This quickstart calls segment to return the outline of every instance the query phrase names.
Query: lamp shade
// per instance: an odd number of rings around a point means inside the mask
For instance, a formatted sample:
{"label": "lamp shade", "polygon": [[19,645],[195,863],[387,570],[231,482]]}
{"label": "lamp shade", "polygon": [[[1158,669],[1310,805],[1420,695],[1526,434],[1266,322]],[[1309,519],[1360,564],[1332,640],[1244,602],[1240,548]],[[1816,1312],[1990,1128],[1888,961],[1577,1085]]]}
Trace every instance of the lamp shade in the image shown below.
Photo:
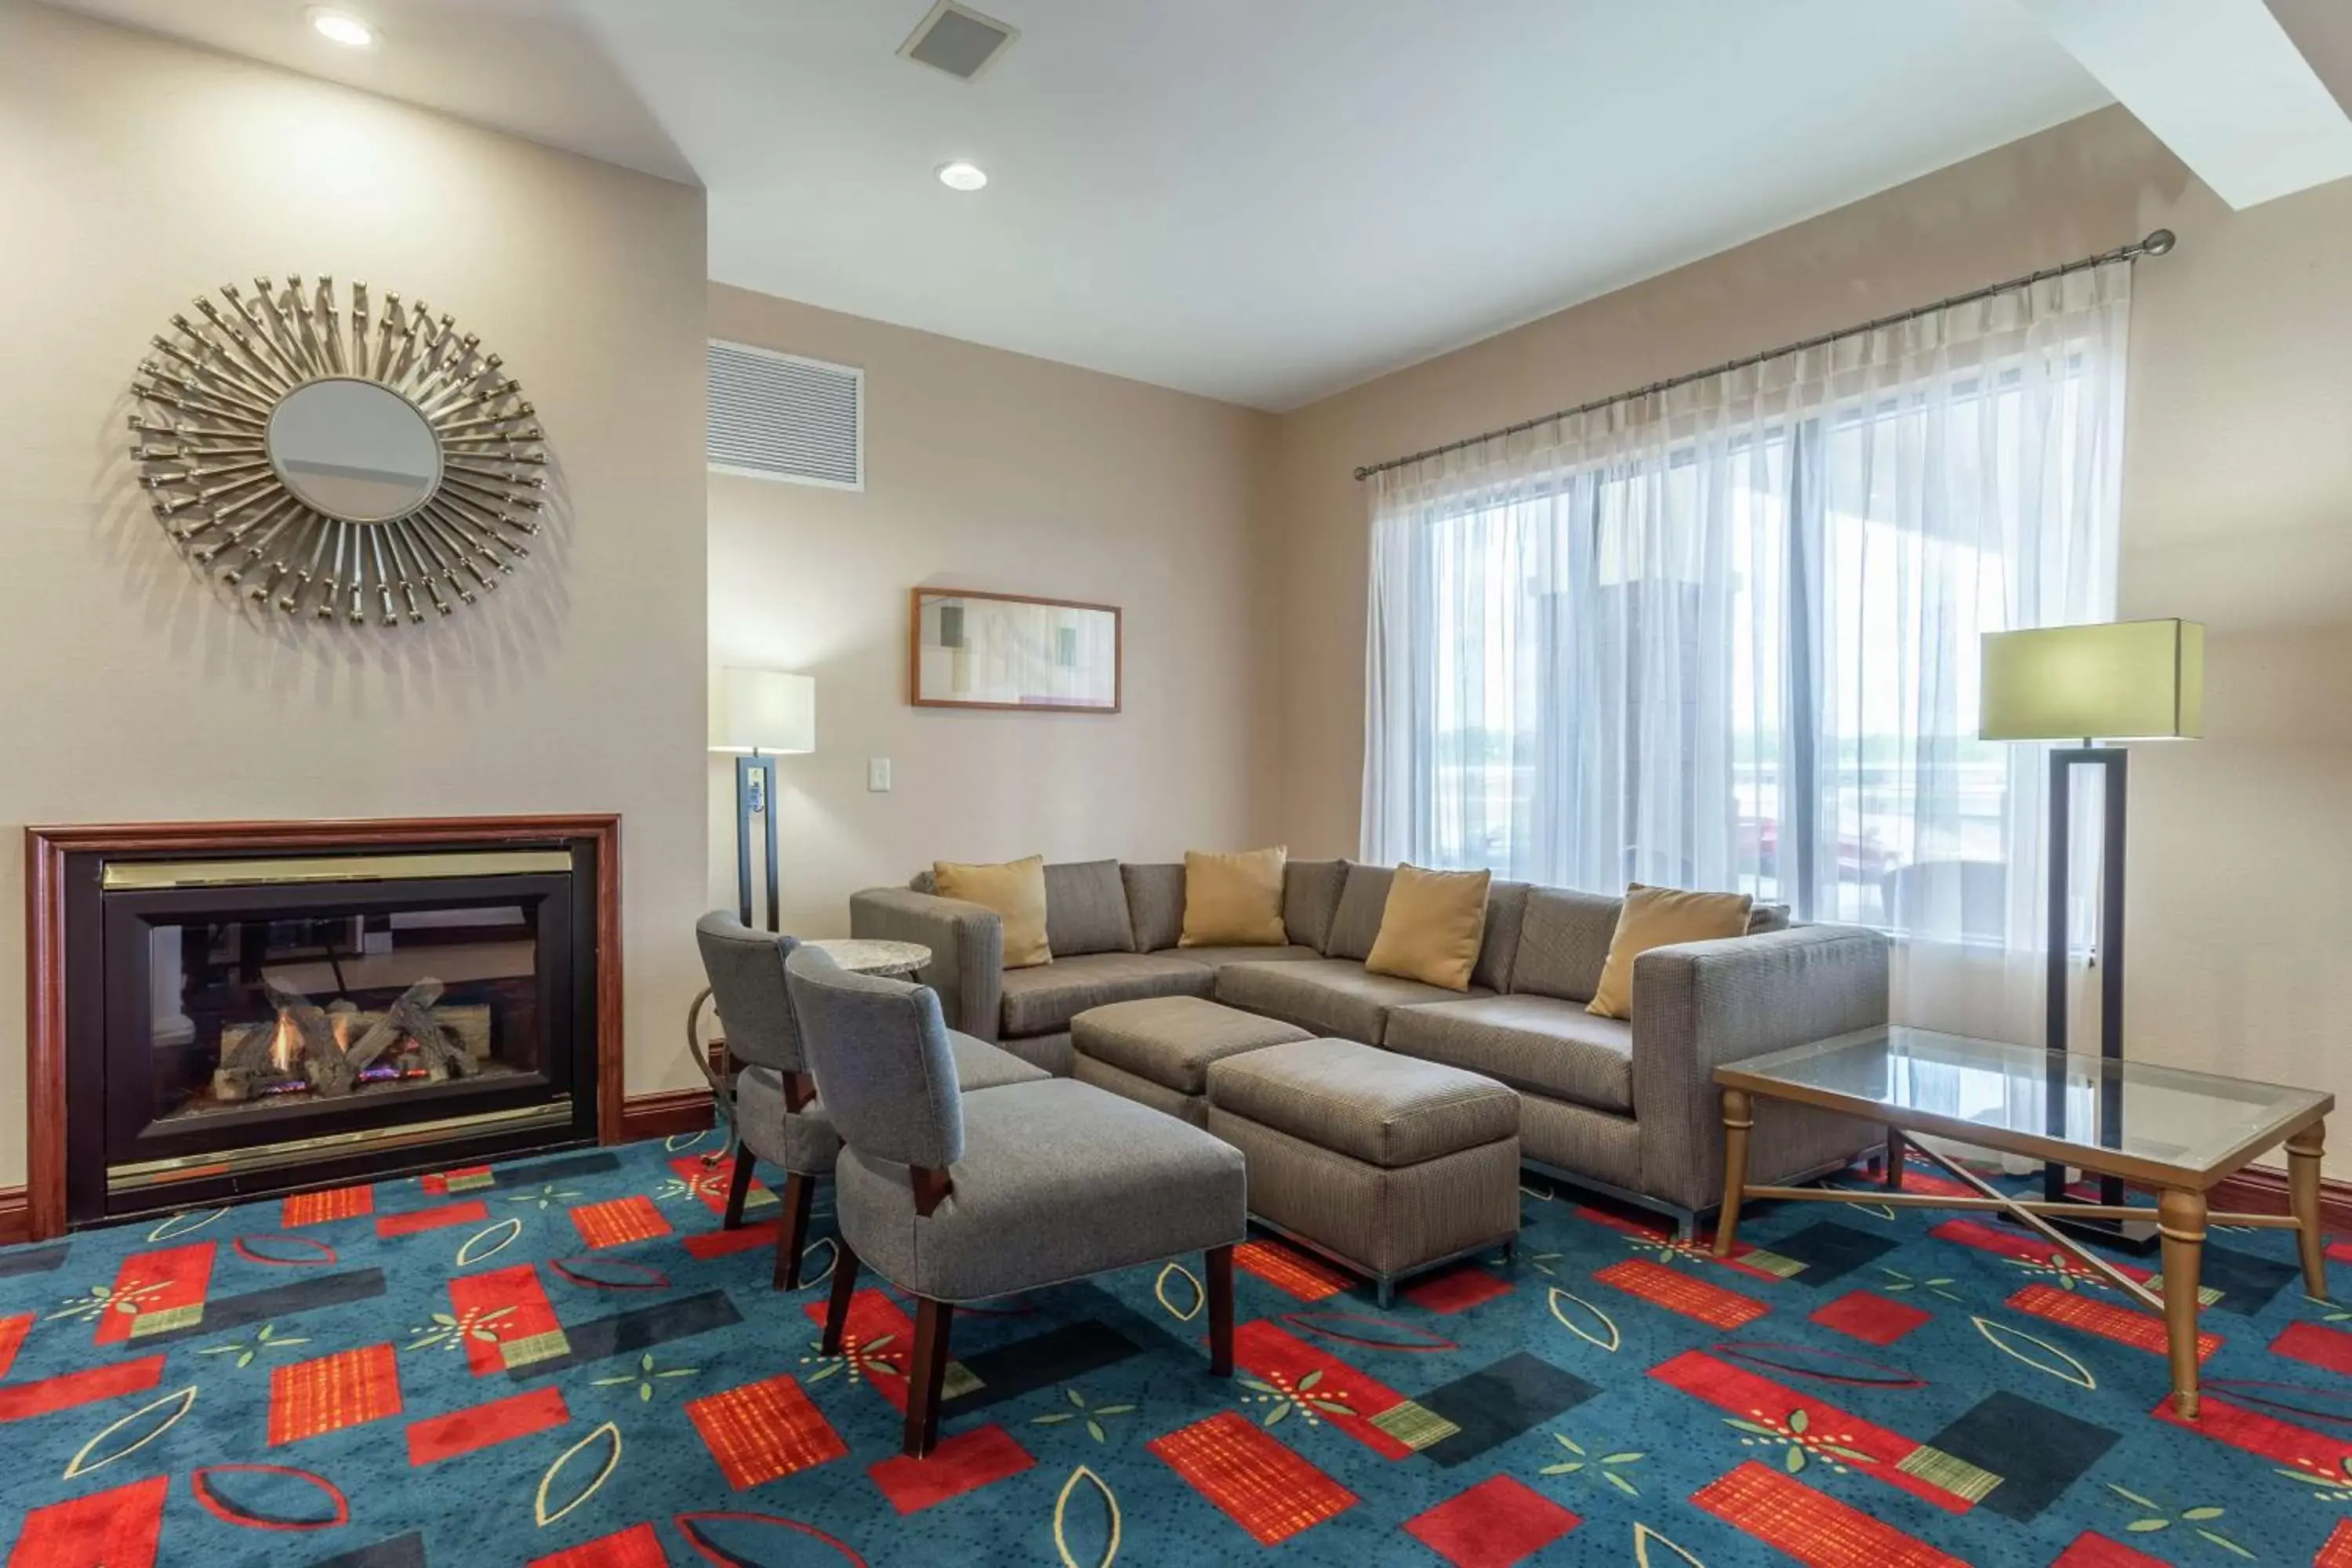
{"label": "lamp shade", "polygon": [[716,671],[710,685],[709,749],[713,752],[737,753],[807,753],[815,748],[814,680],[808,676],[764,669],[729,668]]}
{"label": "lamp shade", "polygon": [[2001,741],[2192,738],[2202,735],[2203,626],[2193,621],[2161,619],[2029,629],[1988,635],[1982,638],[1979,738]]}

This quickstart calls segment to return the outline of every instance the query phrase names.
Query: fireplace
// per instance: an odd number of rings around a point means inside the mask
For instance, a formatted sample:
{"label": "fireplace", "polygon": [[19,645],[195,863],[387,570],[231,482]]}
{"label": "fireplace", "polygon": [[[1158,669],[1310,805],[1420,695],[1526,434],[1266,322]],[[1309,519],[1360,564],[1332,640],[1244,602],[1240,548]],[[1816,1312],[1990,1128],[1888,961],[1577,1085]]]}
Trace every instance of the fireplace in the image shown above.
{"label": "fireplace", "polygon": [[50,1134],[67,1226],[252,1196],[593,1142],[601,1132],[607,1044],[616,1044],[617,942],[610,908],[617,831],[534,831],[509,818],[480,824],[205,825],[165,830],[34,829],[36,970],[55,979],[34,996],[36,1230],[44,1167],[43,1068],[54,1079],[61,1122]]}

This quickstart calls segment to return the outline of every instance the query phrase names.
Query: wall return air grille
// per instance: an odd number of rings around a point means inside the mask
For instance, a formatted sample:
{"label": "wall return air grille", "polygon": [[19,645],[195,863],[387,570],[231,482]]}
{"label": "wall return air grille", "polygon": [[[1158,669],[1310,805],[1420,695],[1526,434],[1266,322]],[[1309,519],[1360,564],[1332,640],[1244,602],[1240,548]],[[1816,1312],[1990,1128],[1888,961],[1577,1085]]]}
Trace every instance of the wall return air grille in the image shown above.
{"label": "wall return air grille", "polygon": [[731,342],[709,342],[708,466],[719,472],[852,489],[863,489],[863,372],[857,369]]}

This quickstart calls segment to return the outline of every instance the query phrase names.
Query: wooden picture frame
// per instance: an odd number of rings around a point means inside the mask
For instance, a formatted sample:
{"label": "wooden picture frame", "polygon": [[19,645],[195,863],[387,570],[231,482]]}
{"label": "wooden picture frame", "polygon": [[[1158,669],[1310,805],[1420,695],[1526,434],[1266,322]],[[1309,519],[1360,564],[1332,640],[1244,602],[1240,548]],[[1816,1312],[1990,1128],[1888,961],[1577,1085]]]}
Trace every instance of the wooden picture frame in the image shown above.
{"label": "wooden picture frame", "polygon": [[[1123,710],[1123,611],[1116,605],[941,586],[921,586],[910,590],[908,666],[908,702],[917,707],[1014,711],[1118,713]],[[999,606],[997,613],[968,617],[973,606]]]}

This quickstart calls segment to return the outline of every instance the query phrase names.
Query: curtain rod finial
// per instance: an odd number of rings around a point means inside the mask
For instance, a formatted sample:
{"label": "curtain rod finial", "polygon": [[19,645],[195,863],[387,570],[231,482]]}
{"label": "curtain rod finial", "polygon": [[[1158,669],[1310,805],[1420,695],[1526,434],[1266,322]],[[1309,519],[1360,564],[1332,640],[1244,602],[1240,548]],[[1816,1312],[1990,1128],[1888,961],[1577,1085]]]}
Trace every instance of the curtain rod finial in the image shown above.
{"label": "curtain rod finial", "polygon": [[2150,233],[2143,242],[2144,253],[2153,256],[2162,256],[2173,249],[2177,242],[2175,234],[2168,229],[2159,228]]}

